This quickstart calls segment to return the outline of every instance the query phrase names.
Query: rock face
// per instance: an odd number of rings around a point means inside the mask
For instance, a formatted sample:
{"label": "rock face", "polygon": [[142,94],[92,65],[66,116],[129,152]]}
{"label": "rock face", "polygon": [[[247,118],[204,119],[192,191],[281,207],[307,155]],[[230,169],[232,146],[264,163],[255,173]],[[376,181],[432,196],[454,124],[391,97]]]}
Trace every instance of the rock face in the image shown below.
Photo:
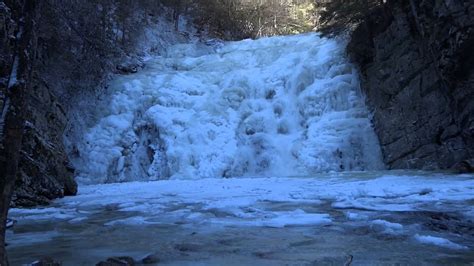
{"label": "rock face", "polygon": [[[76,194],[77,186],[73,178],[73,169],[69,168],[62,140],[63,131],[66,125],[66,118],[64,112],[48,86],[36,75],[34,79],[34,85],[32,90],[27,92],[27,104],[28,108],[25,113],[26,119],[17,179],[16,186],[12,201],[12,206],[32,206],[40,204],[47,204],[49,200],[67,195]],[[4,107],[5,91],[11,66],[14,44],[14,34],[18,27],[17,23],[12,18],[12,10],[2,2],[0,6],[0,26],[2,30],[0,36],[1,47],[0,52],[0,108]]]}
{"label": "rock face", "polygon": [[348,47],[349,54],[360,67],[363,92],[367,95],[368,103],[374,114],[373,121],[381,144],[385,162],[392,169],[408,168],[415,169],[447,169],[474,158],[474,51],[474,1],[452,0],[423,0],[419,1],[399,0],[389,2],[386,7],[375,11],[353,33],[351,42]]}
{"label": "rock face", "polygon": [[52,199],[69,195],[74,195],[77,191],[77,185],[73,179],[74,169],[69,166],[67,156],[63,144],[63,132],[67,122],[66,116],[62,108],[46,84],[36,77],[34,88],[28,98],[28,109],[26,115],[25,133],[22,146],[18,177],[17,176],[16,187],[12,202],[13,206],[34,206],[40,204],[46,204]]}

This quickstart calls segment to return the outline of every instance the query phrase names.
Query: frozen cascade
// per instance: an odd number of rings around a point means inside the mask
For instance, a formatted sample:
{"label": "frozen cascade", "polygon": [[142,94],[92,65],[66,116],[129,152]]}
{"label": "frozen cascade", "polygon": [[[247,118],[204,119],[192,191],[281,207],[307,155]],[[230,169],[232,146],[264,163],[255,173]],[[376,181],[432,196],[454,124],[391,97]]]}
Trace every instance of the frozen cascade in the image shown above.
{"label": "frozen cascade", "polygon": [[154,57],[147,62],[147,68],[137,74],[119,77],[111,83],[113,94],[103,117],[85,133],[84,139],[76,143],[78,156],[72,160],[77,170],[79,182],[88,183],[118,182],[136,180],[181,179],[195,179],[212,177],[265,176],[304,176],[319,172],[361,170],[376,170],[384,168],[378,142],[370,122],[370,115],[360,94],[357,72],[344,56],[344,45],[339,41],[323,38],[316,34],[295,35],[215,44],[190,43],[171,46],[163,55]]}

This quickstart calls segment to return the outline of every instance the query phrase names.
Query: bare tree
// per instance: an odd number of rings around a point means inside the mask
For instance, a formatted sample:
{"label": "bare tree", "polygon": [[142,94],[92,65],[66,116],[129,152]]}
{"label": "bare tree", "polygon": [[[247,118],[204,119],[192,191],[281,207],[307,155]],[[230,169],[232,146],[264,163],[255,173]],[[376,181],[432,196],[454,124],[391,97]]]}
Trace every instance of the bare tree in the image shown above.
{"label": "bare tree", "polygon": [[327,34],[338,34],[356,25],[360,22],[364,20],[369,13],[376,8],[386,3],[386,0],[316,0],[315,4],[317,7],[317,11],[319,16],[320,30]]}
{"label": "bare tree", "polygon": [[312,0],[209,0],[195,0],[192,2],[194,13],[192,14],[196,19],[198,25],[204,25],[208,27],[211,33],[223,38],[239,39],[246,38],[254,38],[284,34],[289,34],[309,31],[313,28],[312,19],[308,17],[299,17],[295,15],[296,11],[300,11],[304,7],[313,6]]}

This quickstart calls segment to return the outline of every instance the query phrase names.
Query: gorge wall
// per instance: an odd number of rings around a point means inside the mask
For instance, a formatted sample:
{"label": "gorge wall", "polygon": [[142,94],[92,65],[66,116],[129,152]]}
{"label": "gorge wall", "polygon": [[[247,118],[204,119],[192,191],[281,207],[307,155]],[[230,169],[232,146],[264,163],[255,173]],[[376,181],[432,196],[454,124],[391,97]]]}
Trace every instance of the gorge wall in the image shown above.
{"label": "gorge wall", "polygon": [[[164,7],[151,0],[138,3],[131,3],[124,1],[40,1],[34,10],[39,14],[31,31],[35,33],[29,42],[35,43],[29,52],[34,55],[31,78],[20,82],[27,83],[30,89],[25,91],[24,99],[26,107],[23,113],[24,125],[15,189],[10,205],[26,207],[41,204],[48,204],[50,200],[68,195],[74,195],[77,191],[77,185],[74,179],[74,168],[70,162],[71,148],[64,137],[65,133],[74,134],[74,128],[81,127],[88,120],[75,112],[80,109],[95,110],[98,99],[107,93],[104,83],[109,75],[116,73],[124,74],[137,71],[141,66],[140,58],[167,45],[163,40],[171,42],[186,38],[175,32],[170,18],[170,12]],[[17,40],[19,34],[24,1],[0,1],[0,119],[0,137],[5,125],[3,121],[7,113],[7,85],[11,77]],[[10,164],[12,160],[3,155],[4,147],[3,138],[0,138],[0,160]],[[110,30],[117,25],[121,25],[120,30]],[[5,171],[1,165],[0,171]]]}
{"label": "gorge wall", "polygon": [[[66,114],[51,89],[37,72],[32,76],[31,89],[25,92],[25,100],[27,108],[24,112],[25,123],[15,191],[12,200],[12,206],[33,206],[39,204],[45,204],[55,198],[75,194],[77,190],[77,186],[73,178],[73,169],[70,168],[63,143],[63,131],[67,123]],[[13,4],[9,6],[2,2],[0,6],[0,25],[2,30],[0,39],[2,44],[0,51],[0,105],[2,109],[2,122],[7,104],[7,84],[14,52],[15,40],[19,26],[16,21],[18,16],[15,9],[10,8]],[[0,149],[5,148],[0,143]],[[4,158],[7,162],[10,158]]]}
{"label": "gorge wall", "polygon": [[446,169],[454,167],[467,171],[472,170],[472,158],[474,158],[474,50],[474,2],[459,0],[432,0],[412,1],[390,1],[386,7],[376,10],[354,31],[348,50],[352,58],[360,67],[362,84],[369,106],[373,112],[373,122],[380,141],[385,162],[392,169],[408,168],[413,169]]}

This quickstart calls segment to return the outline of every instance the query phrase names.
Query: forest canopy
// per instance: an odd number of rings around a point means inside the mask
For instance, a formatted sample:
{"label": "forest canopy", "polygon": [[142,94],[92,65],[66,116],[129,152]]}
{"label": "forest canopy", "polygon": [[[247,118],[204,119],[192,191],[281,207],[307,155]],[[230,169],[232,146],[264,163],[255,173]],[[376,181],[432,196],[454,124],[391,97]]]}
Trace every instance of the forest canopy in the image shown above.
{"label": "forest canopy", "polygon": [[212,35],[226,39],[258,38],[268,36],[293,34],[311,31],[320,31],[326,34],[339,34],[352,28],[361,21],[375,8],[385,3],[387,0],[163,0],[164,4],[175,9],[175,19],[179,18],[179,14],[184,14],[194,19],[195,25],[206,30]]}

